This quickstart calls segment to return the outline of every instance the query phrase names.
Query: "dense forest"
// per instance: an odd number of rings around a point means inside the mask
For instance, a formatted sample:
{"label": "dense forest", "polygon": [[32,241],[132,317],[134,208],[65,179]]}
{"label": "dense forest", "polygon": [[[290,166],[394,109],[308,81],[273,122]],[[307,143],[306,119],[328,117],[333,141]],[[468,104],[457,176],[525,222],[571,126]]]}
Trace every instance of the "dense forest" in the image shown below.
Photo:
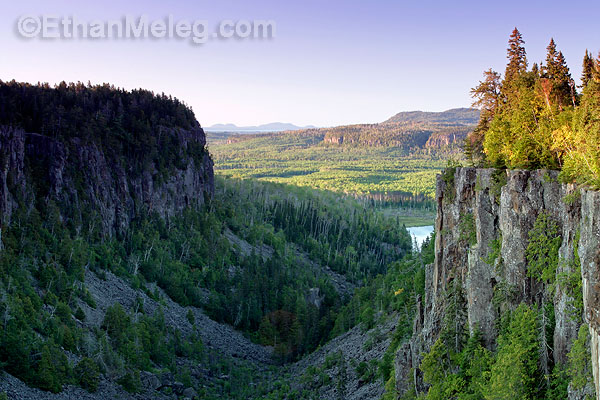
{"label": "dense forest", "polygon": [[[136,203],[129,226],[115,234],[99,229],[89,197],[85,169],[67,172],[79,178],[70,197],[59,197],[28,149],[21,172],[28,179],[21,191],[15,171],[7,171],[7,195],[18,199],[9,219],[3,215],[0,238],[0,368],[31,386],[58,393],[67,385],[78,385],[93,393],[108,380],[135,394],[144,389],[140,377],[170,373],[203,398],[249,398],[274,391],[263,367],[224,355],[200,337],[204,327],[197,325],[199,313],[205,313],[213,320],[233,327],[254,343],[271,348],[274,365],[292,362],[361,322],[372,325],[381,311],[391,309],[391,303],[407,302],[404,319],[412,318],[410,296],[391,297],[401,284],[392,279],[392,271],[405,271],[411,278],[402,283],[411,294],[416,267],[407,268],[400,260],[412,254],[412,240],[398,217],[388,216],[361,201],[329,192],[258,181],[217,178],[212,193],[178,213],[167,217]],[[200,140],[196,147],[178,148],[176,131],[202,133],[190,109],[177,100],[143,91],[128,92],[111,87],[70,84],[32,86],[13,82],[0,84],[1,126],[13,126],[73,147],[86,141],[100,148],[110,161],[123,162],[131,176],[151,173],[165,181],[189,159],[192,163],[207,152]],[[114,301],[108,308],[100,308],[98,288],[121,280],[138,294],[131,308]],[[172,322],[172,302],[188,310],[185,318],[190,330]],[[373,282],[385,283],[385,289],[377,294],[378,303],[365,310],[365,300],[375,288]],[[2,170],[15,158],[11,148],[3,148]],[[200,373],[189,373],[199,364]]]}
{"label": "dense forest", "polygon": [[397,197],[399,206],[426,207],[433,211],[433,203],[435,175],[441,171],[446,164],[445,156],[441,154],[424,155],[417,154],[409,155],[401,148],[390,147],[344,146],[322,143],[322,136],[318,137],[292,132],[289,133],[262,135],[229,144],[209,144],[216,165],[215,169],[217,173],[236,178],[251,178],[333,191],[345,194],[371,196],[382,195],[382,199]]}
{"label": "dense forest", "polygon": [[[61,83],[55,87],[44,84],[33,85],[25,83],[0,81],[0,125],[18,127],[30,133],[35,133],[64,141],[76,137],[80,146],[91,142],[120,156],[119,163],[137,166],[137,173],[149,169],[152,162],[159,171],[178,166],[179,158],[175,157],[181,146],[176,135],[155,135],[156,131],[171,129],[192,130],[201,128],[191,109],[177,99],[143,90],[126,91],[107,84],[94,86],[77,83]],[[205,151],[202,142],[185,148],[185,152],[200,161]]]}
{"label": "dense forest", "polygon": [[[350,293],[338,293],[330,277],[321,270],[323,264],[355,284],[388,270],[388,264],[400,259],[411,247],[411,238],[396,221],[348,203],[336,201],[334,197],[312,195],[308,190],[292,190],[275,185],[219,180],[215,197],[206,210],[190,211],[168,223],[152,214],[137,221],[125,241],[99,241],[65,229],[51,214],[35,212],[33,219],[23,210],[12,225],[3,230],[4,250],[0,256],[5,297],[2,304],[5,316],[0,354],[5,370],[29,383],[48,390],[59,391],[63,384],[78,379],[60,348],[82,356],[93,369],[116,375],[163,366],[173,368],[175,356],[202,356],[202,343],[176,343],[179,334],[168,330],[156,319],[162,316],[129,315],[118,306],[106,313],[103,329],[91,335],[76,322],[85,318],[77,299],[94,304],[82,282],[86,269],[101,276],[106,270],[126,278],[136,287],[145,288],[148,282],[155,282],[174,300],[183,305],[202,307],[214,320],[228,323],[247,333],[258,343],[275,346],[275,356],[280,362],[290,361],[322,344],[330,337],[352,327],[357,321],[342,309]],[[319,308],[309,301],[307,295],[315,287],[320,298]],[[240,243],[250,244],[249,254],[239,249]],[[227,232],[244,240],[230,243]],[[353,319],[343,323],[338,315]],[[108,357],[117,357],[109,365]],[[268,255],[257,253],[262,248]]]}
{"label": "dense forest", "polygon": [[[324,140],[325,142],[337,144],[353,144],[365,146],[374,146],[397,147],[412,152],[416,151],[421,152],[443,150],[450,150],[453,144],[456,148],[473,129],[473,126],[465,126],[447,123],[442,125],[438,124],[418,123],[412,124],[392,123],[384,124],[358,125],[330,128],[326,130]],[[441,146],[431,138],[442,137],[446,138],[445,146]]]}
{"label": "dense forest", "polygon": [[440,112],[431,112],[415,111],[401,112],[388,119],[383,123],[400,123],[406,125],[428,124],[431,125],[459,125],[472,126],[477,124],[480,116],[479,110],[475,108],[458,108]]}
{"label": "dense forest", "polygon": [[441,171],[449,157],[461,158],[463,141],[474,128],[480,112],[472,109],[461,109],[438,113],[402,113],[393,118],[393,122],[335,127],[287,132],[229,135],[208,133],[210,148],[216,163],[215,170],[222,175],[237,178],[251,178],[328,190],[365,199],[404,210],[402,214],[412,222],[419,216],[422,223],[430,223],[433,219],[435,188],[435,175]]}
{"label": "dense forest", "polygon": [[466,155],[472,164],[504,168],[517,168],[534,169],[539,168],[560,169],[562,179],[566,182],[574,182],[596,188],[600,186],[600,59],[595,59],[587,50],[583,58],[583,70],[580,87],[576,86],[564,56],[553,39],[548,43],[546,61],[533,64],[530,69],[522,34],[516,28],[509,39],[508,60],[504,76],[492,70],[485,71],[484,78],[472,91],[476,106],[482,109],[481,119],[477,127],[466,142]]}

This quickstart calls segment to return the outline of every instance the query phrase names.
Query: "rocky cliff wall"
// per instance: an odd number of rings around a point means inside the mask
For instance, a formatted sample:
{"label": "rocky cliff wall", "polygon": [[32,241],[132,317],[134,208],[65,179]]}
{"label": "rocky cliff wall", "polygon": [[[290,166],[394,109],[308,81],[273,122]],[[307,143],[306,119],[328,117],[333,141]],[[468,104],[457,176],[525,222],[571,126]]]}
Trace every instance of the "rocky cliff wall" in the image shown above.
{"label": "rocky cliff wall", "polygon": [[[496,344],[499,319],[504,311],[515,308],[522,302],[541,306],[550,303],[554,306],[554,338],[541,357],[542,363],[565,363],[573,341],[583,320],[590,325],[592,359],[596,390],[599,394],[600,363],[600,193],[586,190],[559,183],[556,171],[502,171],[490,169],[459,168],[448,170],[438,177],[437,186],[438,213],[436,222],[435,263],[426,267],[426,296],[419,305],[412,339],[398,350],[396,358],[396,383],[398,392],[402,394],[411,388],[425,389],[418,367],[423,353],[428,351],[439,336],[445,320],[449,293],[453,287],[461,287],[464,299],[464,312],[453,315],[456,325],[466,324],[472,333],[477,328],[482,334],[486,347],[493,350]],[[529,234],[541,213],[557,223],[561,243],[558,253],[559,264],[556,273],[556,290],[550,292],[540,280],[528,273],[526,251],[529,241]],[[566,276],[578,276],[580,265],[583,284],[583,311],[578,307],[576,299],[582,297],[561,279]]]}
{"label": "rocky cliff wall", "polygon": [[[163,139],[168,136],[178,143],[178,154],[173,155],[176,162],[168,171],[161,171],[155,164],[139,165],[119,152],[118,148],[103,148],[93,142],[84,142],[76,137],[65,140],[56,140],[51,137],[33,133],[27,133],[20,129],[6,126],[0,126],[0,213],[3,217],[3,224],[10,223],[20,204],[28,211],[41,202],[47,206],[51,201],[58,207],[61,220],[84,229],[98,229],[102,234],[111,235],[124,232],[136,214],[154,212],[167,219],[187,207],[203,204],[206,196],[210,196],[214,190],[213,163],[205,148],[206,140],[202,129],[187,130],[166,128],[159,133]],[[187,150],[193,146],[194,151]]]}
{"label": "rocky cliff wall", "polygon": [[580,225],[581,233],[581,238],[579,246],[579,256],[581,260],[583,285],[583,295],[585,314],[585,318],[589,325],[591,341],[592,366],[597,399],[600,399],[600,193],[594,192],[584,191],[581,200],[581,221]]}

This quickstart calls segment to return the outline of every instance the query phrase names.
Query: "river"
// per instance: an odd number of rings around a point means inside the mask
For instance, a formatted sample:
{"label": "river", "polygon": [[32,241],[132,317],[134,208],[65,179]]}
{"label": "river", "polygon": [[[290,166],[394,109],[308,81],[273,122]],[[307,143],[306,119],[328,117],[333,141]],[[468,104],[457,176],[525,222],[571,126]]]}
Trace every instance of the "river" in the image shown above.
{"label": "river", "polygon": [[413,237],[413,241],[417,240],[416,241],[417,245],[419,248],[426,239],[432,234],[434,230],[434,226],[422,226],[420,227],[408,227],[406,228],[411,236]]}

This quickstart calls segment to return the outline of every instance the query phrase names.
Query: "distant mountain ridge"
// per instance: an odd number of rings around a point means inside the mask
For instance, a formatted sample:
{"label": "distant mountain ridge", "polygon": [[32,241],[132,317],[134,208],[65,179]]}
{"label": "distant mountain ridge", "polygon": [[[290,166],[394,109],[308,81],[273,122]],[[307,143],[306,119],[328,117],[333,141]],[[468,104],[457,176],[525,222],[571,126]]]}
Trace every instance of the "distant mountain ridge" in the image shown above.
{"label": "distant mountain ridge", "polygon": [[[398,113],[380,124],[425,125],[467,126],[475,125],[479,122],[480,112],[478,109],[468,108],[457,108],[439,112],[407,111]],[[240,127],[234,124],[216,124],[206,128],[204,130],[215,132],[272,132],[297,131],[318,128],[312,125],[302,127],[289,123],[276,122],[255,126],[246,126]],[[375,124],[367,124],[371,126]]]}
{"label": "distant mountain ridge", "polygon": [[275,122],[257,126],[253,126],[239,127],[234,124],[216,124],[206,128],[207,131],[230,132],[268,132],[291,131],[309,129],[316,128],[313,126],[300,127],[290,123],[285,123]]}
{"label": "distant mountain ridge", "polygon": [[464,108],[458,108],[440,112],[428,112],[418,111],[400,112],[382,123],[342,126],[320,130],[324,133],[324,142],[335,144],[356,144],[370,146],[386,146],[403,147],[407,149],[423,148],[432,149],[446,149],[460,147],[467,136],[478,123],[480,116],[480,111],[476,109]]}
{"label": "distant mountain ridge", "polygon": [[337,145],[360,145],[372,147],[384,146],[389,147],[400,147],[408,150],[412,149],[447,150],[455,151],[460,150],[465,138],[475,127],[479,121],[480,111],[476,109],[464,108],[456,108],[441,112],[428,112],[418,111],[400,112],[382,123],[349,125],[326,128],[308,128],[288,129],[284,131],[278,130],[258,129],[275,125],[280,128],[284,124],[271,124],[250,128],[255,130],[242,131],[234,125],[219,125],[206,129],[212,131],[215,127],[236,129],[222,130],[226,137],[220,139],[229,144],[249,140],[258,137],[264,138],[287,133],[293,135],[314,136],[317,141]]}
{"label": "distant mountain ridge", "polygon": [[457,108],[439,112],[428,112],[418,111],[400,112],[382,123],[397,123],[420,124],[440,124],[463,125],[475,125],[478,123],[480,116],[480,112],[478,109],[468,108]]}

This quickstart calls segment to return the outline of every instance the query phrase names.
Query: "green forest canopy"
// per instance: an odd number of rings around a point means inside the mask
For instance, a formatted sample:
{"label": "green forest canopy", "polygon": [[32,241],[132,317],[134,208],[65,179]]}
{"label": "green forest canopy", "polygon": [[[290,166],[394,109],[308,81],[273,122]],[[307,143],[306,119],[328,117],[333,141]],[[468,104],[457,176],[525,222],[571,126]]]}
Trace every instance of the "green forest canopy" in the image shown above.
{"label": "green forest canopy", "polygon": [[510,38],[507,54],[508,60],[504,76],[490,69],[484,72],[484,79],[471,91],[475,100],[474,105],[481,109],[481,119],[475,131],[469,136],[465,147],[467,159],[474,165],[508,168],[538,169],[536,168],[562,169],[561,178],[566,182],[572,182],[600,189],[600,59],[594,59],[588,51],[584,54],[581,87],[576,87],[563,53],[559,51],[554,38],[550,40],[545,61],[533,64],[530,69],[521,33],[515,28]]}

